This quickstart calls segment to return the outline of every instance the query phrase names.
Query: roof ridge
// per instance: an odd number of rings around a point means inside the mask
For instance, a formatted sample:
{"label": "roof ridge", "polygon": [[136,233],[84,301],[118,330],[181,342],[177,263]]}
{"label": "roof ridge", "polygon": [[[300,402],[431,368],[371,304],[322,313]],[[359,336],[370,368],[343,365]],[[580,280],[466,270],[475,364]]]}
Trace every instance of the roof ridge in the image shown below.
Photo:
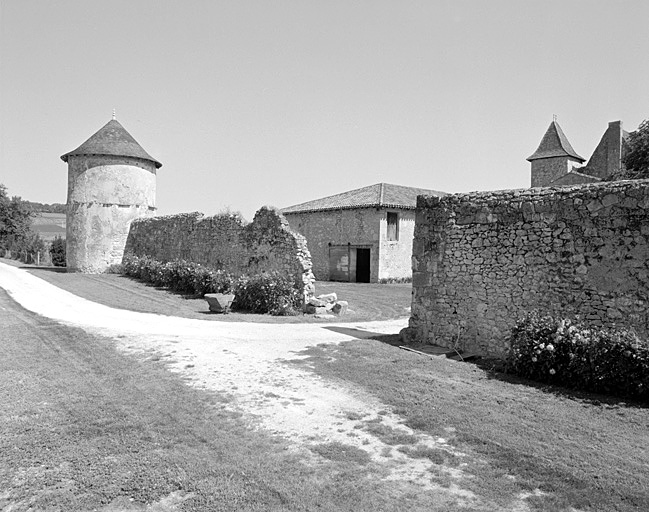
{"label": "roof ridge", "polygon": [[380,186],[379,201],[379,205],[382,205],[384,202],[384,183],[382,182],[378,185]]}

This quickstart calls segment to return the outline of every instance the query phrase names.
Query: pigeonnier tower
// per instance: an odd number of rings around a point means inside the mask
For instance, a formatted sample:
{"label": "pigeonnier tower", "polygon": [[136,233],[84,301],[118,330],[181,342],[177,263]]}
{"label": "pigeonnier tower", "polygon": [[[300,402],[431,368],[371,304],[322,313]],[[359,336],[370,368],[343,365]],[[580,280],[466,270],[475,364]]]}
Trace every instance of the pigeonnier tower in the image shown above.
{"label": "pigeonnier tower", "polygon": [[68,164],[68,179],[66,245],[67,267],[70,272],[97,273],[104,272],[112,264],[121,262],[131,222],[137,218],[154,214],[156,210],[156,171],[162,164],[149,155],[115,118],[113,113],[113,118],[79,147],[61,156],[62,160]]}
{"label": "pigeonnier tower", "polygon": [[582,165],[585,159],[576,153],[555,118],[548,128],[538,148],[527,160],[531,162],[531,187],[541,187],[548,186],[557,179]]}

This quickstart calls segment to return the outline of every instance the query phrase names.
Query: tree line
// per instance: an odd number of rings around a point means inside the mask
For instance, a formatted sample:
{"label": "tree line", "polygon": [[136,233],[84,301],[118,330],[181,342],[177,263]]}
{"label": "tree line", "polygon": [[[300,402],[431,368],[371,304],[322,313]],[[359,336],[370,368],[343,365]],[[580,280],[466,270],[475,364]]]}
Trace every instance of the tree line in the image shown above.
{"label": "tree line", "polygon": [[625,149],[622,161],[623,165],[620,172],[611,176],[611,180],[630,179],[645,179],[649,178],[649,119],[645,119],[639,126],[637,130],[630,133],[628,138],[625,143]]}
{"label": "tree line", "polygon": [[59,236],[48,247],[38,234],[32,230],[32,221],[35,214],[40,212],[53,213],[65,213],[65,205],[55,204],[49,205],[22,200],[19,196],[9,196],[6,185],[0,184],[0,256],[10,255],[14,258],[27,262],[27,258],[33,258],[33,254],[44,254],[47,249],[54,265],[65,266],[65,242]]}

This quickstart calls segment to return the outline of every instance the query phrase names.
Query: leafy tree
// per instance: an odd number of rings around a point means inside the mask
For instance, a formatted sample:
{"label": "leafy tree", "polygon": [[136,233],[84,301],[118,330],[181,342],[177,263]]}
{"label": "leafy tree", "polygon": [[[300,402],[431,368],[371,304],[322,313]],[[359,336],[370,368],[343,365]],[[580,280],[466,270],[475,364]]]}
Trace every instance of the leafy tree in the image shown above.
{"label": "leafy tree", "polygon": [[33,244],[37,245],[40,238],[31,231],[31,221],[33,214],[28,204],[19,197],[16,196],[9,198],[6,187],[0,183],[0,249],[8,249],[14,251],[24,250]]}
{"label": "leafy tree", "polygon": [[50,252],[52,264],[55,266],[63,267],[66,266],[66,244],[64,239],[60,236],[56,236],[54,240],[51,243],[49,251]]}
{"label": "leafy tree", "polygon": [[630,133],[627,142],[627,148],[626,153],[623,158],[623,162],[625,169],[622,171],[619,179],[640,179],[649,178],[649,118],[641,123],[636,131]]}

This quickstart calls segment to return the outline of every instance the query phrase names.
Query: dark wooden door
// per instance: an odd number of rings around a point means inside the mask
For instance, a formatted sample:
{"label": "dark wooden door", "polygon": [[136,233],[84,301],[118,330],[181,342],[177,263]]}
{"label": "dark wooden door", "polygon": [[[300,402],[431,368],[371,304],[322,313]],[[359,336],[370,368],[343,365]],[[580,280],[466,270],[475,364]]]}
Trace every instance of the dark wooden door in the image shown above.
{"label": "dark wooden door", "polygon": [[357,255],[356,262],[356,282],[361,282],[370,283],[370,248],[356,248]]}

